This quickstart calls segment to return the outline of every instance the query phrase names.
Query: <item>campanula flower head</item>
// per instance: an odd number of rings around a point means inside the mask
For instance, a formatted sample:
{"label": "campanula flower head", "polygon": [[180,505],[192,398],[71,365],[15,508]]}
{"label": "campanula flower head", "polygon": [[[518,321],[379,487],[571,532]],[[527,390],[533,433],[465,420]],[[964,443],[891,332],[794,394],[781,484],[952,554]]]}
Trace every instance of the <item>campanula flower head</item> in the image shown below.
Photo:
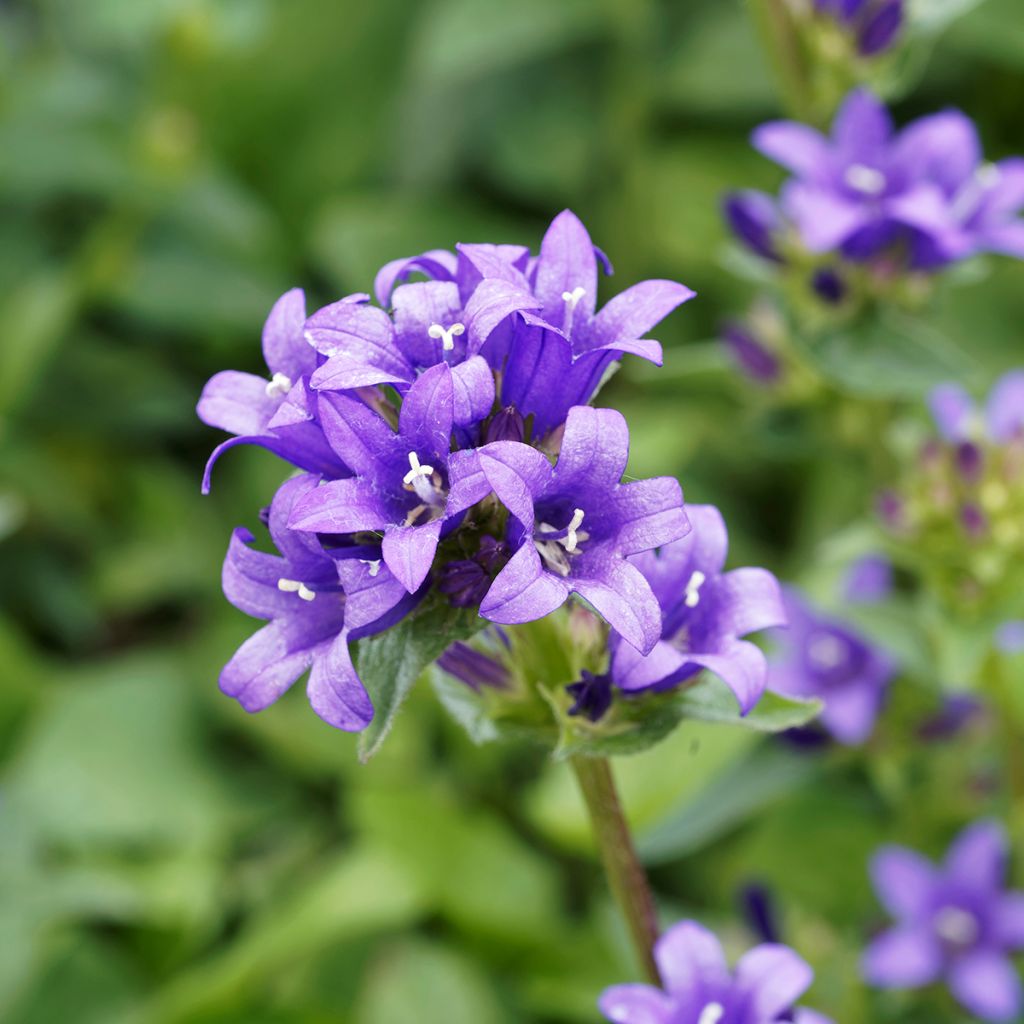
{"label": "campanula flower head", "polygon": [[730,221],[739,238],[754,251],[774,259],[782,248],[798,246],[813,257],[834,253],[853,263],[868,263],[890,275],[894,270],[931,271],[986,250],[1024,258],[1024,222],[1017,216],[1024,207],[1024,161],[1012,159],[993,165],[984,163],[974,122],[958,111],[950,110],[918,119],[897,132],[884,105],[864,88],[850,92],[836,115],[829,136],[794,120],[769,122],[756,129],[752,138],[755,148],[791,173],[772,212],[766,195],[741,193],[727,200]]}
{"label": "campanula flower head", "polygon": [[598,1004],[603,1015],[614,1024],[771,1024],[785,1020],[799,1024],[831,1024],[823,1015],[792,1005],[810,986],[814,974],[805,961],[785,945],[763,944],[745,953],[731,971],[717,936],[694,921],[682,921],[665,932],[657,942],[654,953],[663,988],[642,984],[615,985],[604,992]]}
{"label": "campanula flower head", "polygon": [[768,669],[763,651],[742,637],[763,629],[785,625],[786,615],[778,582],[768,571],[758,568],[740,568],[725,572],[728,543],[727,529],[719,511],[711,505],[687,505],[692,532],[672,543],[634,555],[630,561],[652,588],[661,609],[661,635],[651,651],[643,652],[614,632],[611,637],[610,678],[624,693],[666,689],[690,679],[705,669],[720,677],[734,694],[743,714],[754,706],[765,689]]}
{"label": "campanula flower head", "polygon": [[[391,626],[425,602],[433,608],[467,609],[504,626],[546,617],[575,594],[600,614],[627,643],[649,652],[661,634],[660,604],[630,557],[677,540],[689,530],[678,482],[668,479],[622,482],[630,444],[625,420],[616,412],[587,406],[614,361],[629,352],[660,363],[661,346],[645,334],[693,293],[674,281],[642,281],[598,308],[598,270],[611,268],[577,217],[567,210],[553,220],[535,256],[522,246],[468,244],[391,262],[374,281],[379,306],[365,294],[349,295],[306,316],[304,295],[297,288],[280,298],[262,336],[269,376],[220,373],[206,386],[198,410],[205,421],[236,434],[213,454],[241,442],[258,443],[307,473],[284,483],[270,508],[269,525],[279,556],[257,553],[245,531],[235,533],[225,568],[225,590],[235,605],[270,623],[245,644],[225,670],[221,686],[251,711],[268,705],[308,668],[313,709],[345,730],[364,727],[374,712],[349,656],[349,645]],[[477,679],[487,666],[466,645],[451,647],[446,663]]]}
{"label": "campanula flower head", "polygon": [[895,42],[905,22],[904,0],[814,0],[815,10],[838,27],[841,32],[850,37],[858,54],[863,57],[872,57],[890,48]]}
{"label": "campanula flower head", "polygon": [[880,849],[871,862],[871,876],[879,899],[896,923],[880,935],[866,949],[861,966],[867,983],[883,988],[916,988],[944,980],[959,1003],[977,1020],[998,1022],[1017,1020],[1024,1007],[1020,979],[1008,954],[1024,947],[1024,892],[1005,890],[1007,843],[1003,827],[994,821],[980,821],[966,828],[953,843],[939,866],[912,850],[895,845]]}
{"label": "campanula flower head", "polygon": [[784,596],[788,627],[776,634],[778,646],[770,664],[767,687],[774,692],[795,697],[819,697],[825,703],[819,721],[833,738],[843,744],[860,744],[870,736],[896,668],[889,656],[851,626],[820,614],[792,589],[787,589]]}

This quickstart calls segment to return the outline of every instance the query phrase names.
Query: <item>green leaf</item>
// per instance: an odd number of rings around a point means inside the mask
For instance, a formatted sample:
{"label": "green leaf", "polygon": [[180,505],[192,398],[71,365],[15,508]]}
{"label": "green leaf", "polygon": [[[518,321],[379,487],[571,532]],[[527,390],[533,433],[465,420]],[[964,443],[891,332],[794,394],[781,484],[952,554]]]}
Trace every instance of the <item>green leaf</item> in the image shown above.
{"label": "green leaf", "polygon": [[823,706],[821,700],[792,698],[769,692],[765,693],[754,708],[745,716],[740,715],[734,697],[724,684],[714,678],[706,678],[701,682],[680,692],[676,699],[680,717],[718,723],[726,723],[765,733],[775,733],[805,725],[817,717]]}
{"label": "green leaf", "polygon": [[359,641],[355,644],[354,662],[375,709],[373,721],[359,736],[359,758],[365,763],[378,751],[394,723],[395,717],[413,685],[426,668],[453,642],[471,637],[486,625],[485,621],[471,611],[454,609],[442,598],[433,598],[396,626],[377,636]]}

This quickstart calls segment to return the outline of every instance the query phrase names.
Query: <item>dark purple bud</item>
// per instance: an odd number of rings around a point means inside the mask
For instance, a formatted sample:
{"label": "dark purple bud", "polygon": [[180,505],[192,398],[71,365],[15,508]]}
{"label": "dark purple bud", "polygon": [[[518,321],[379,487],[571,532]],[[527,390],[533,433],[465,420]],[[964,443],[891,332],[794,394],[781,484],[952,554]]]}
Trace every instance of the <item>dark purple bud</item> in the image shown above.
{"label": "dark purple bud", "polygon": [[846,294],[846,287],[840,275],[833,268],[821,268],[812,275],[812,288],[823,301],[831,305],[837,305],[841,303]]}
{"label": "dark purple bud", "polygon": [[818,12],[828,15],[839,21],[849,24],[859,15],[869,0],[815,0],[815,7]]}
{"label": "dark purple bud", "polygon": [[776,246],[773,236],[782,225],[774,200],[766,194],[751,189],[728,193],[723,202],[723,216],[736,238],[755,253],[766,259],[782,263],[783,259]]}
{"label": "dark purple bud", "polygon": [[489,574],[495,574],[505,564],[510,554],[508,544],[489,535],[485,535],[481,540],[475,559]]}
{"label": "dark purple bud", "polygon": [[960,521],[965,531],[973,538],[978,539],[987,534],[988,524],[987,518],[979,506],[973,503],[965,503],[960,509]]}
{"label": "dark purple bud", "polygon": [[437,666],[450,675],[464,683],[476,692],[485,687],[501,689],[507,688],[511,682],[507,669],[496,660],[462,642],[457,642],[447,649],[437,660]]}
{"label": "dark purple bud", "polygon": [[269,527],[270,517],[270,506],[265,506],[259,510],[258,517],[263,526]]}
{"label": "dark purple bud", "polygon": [[853,564],[847,574],[844,585],[844,594],[847,600],[854,603],[876,603],[885,599],[890,595],[893,585],[893,572],[892,565],[886,557],[878,555],[871,555],[862,558]]}
{"label": "dark purple bud", "polygon": [[897,494],[889,489],[878,494],[876,501],[876,512],[884,524],[894,529],[902,527],[905,522],[905,511],[903,499]]}
{"label": "dark purple bud", "polygon": [[971,442],[962,442],[956,448],[956,464],[958,472],[964,480],[970,483],[976,482],[982,474],[984,462],[984,455],[979,446]]}
{"label": "dark purple bud", "polygon": [[752,883],[743,887],[740,891],[739,897],[741,912],[756,936],[764,943],[777,943],[781,941],[781,932],[778,926],[774,900],[770,888],[760,883]]}
{"label": "dark purple bud", "polygon": [[725,325],[722,331],[722,338],[742,371],[755,381],[767,384],[776,382],[780,376],[781,368],[778,358],[755,338],[743,325],[733,322]]}
{"label": "dark purple bud", "polygon": [[570,684],[565,689],[576,700],[568,712],[572,716],[583,715],[592,722],[597,722],[610,708],[612,701],[612,688],[610,676],[606,674],[596,675],[583,669],[580,681]]}
{"label": "dark purple bud", "polygon": [[478,551],[473,557],[450,562],[441,569],[438,579],[438,589],[447,596],[452,606],[459,608],[478,606],[486,594],[497,571],[504,565],[509,553],[507,544],[487,535],[482,538]]}
{"label": "dark purple bud", "polygon": [[510,441],[523,442],[525,435],[525,428],[524,419],[514,406],[507,406],[494,415],[485,429],[484,442],[489,443],[497,441]]}
{"label": "dark purple bud", "polygon": [[873,56],[889,48],[893,43],[903,24],[903,0],[886,0],[865,22],[858,35],[858,48],[861,55],[867,57]]}
{"label": "dark purple bud", "polygon": [[939,711],[921,724],[917,730],[920,738],[930,741],[951,738],[959,733],[983,712],[984,706],[977,698],[964,694],[956,694],[948,697]]}

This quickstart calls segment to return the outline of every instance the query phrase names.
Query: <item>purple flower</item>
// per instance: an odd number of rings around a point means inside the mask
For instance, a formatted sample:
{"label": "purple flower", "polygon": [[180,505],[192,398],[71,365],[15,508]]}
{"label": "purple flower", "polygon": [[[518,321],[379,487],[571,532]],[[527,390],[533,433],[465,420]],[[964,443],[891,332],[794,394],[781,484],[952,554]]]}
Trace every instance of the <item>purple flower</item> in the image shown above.
{"label": "purple flower", "polygon": [[965,254],[965,222],[956,209],[956,195],[978,166],[978,140],[972,121],[955,110],[914,121],[899,133],[895,133],[887,109],[865,89],[850,93],[836,116],[830,139],[804,124],[787,121],[762,124],[753,134],[753,146],[795,174],[782,190],[782,211],[795,225],[809,251],[821,253],[839,249],[849,260],[865,261],[892,247],[906,245],[911,267],[930,270]]}
{"label": "purple flower", "polygon": [[729,322],[722,328],[722,338],[742,371],[755,382],[769,384],[776,382],[782,373],[778,357],[768,348],[744,325],[737,322]]}
{"label": "purple flower", "polygon": [[815,8],[820,12],[829,16],[853,34],[860,54],[867,57],[873,56],[888,48],[894,41],[904,21],[904,0],[815,0]]}
{"label": "purple flower", "polygon": [[338,728],[355,732],[365,727],[373,717],[373,707],[353,667],[347,642],[388,628],[413,607],[404,587],[367,551],[368,558],[360,562],[352,548],[342,553],[326,552],[315,537],[291,531],[286,523],[295,504],[317,489],[318,477],[306,474],[291,479],[281,486],[270,508],[269,531],[280,555],[272,555],[252,549],[253,536],[243,528],[234,531],[223,569],[223,589],[231,604],[252,616],[269,622],[242,645],[220,674],[220,688],[250,712],[260,711],[278,699],[306,670],[311,669],[307,691],[312,708],[321,718]]}
{"label": "purple flower", "polygon": [[834,738],[843,744],[858,744],[867,739],[873,728],[888,686],[895,674],[895,667],[889,657],[848,626],[818,615],[790,588],[784,594],[788,629],[777,633],[779,648],[770,665],[767,687],[774,692],[790,696],[823,698],[825,707],[819,720]]}
{"label": "purple flower", "polygon": [[675,541],[689,530],[678,482],[667,477],[621,484],[628,457],[628,432],[624,418],[614,410],[577,407],[569,410],[557,464],[553,467],[539,451],[517,442],[496,442],[471,453],[476,463],[476,479],[485,481],[509,511],[508,539],[514,554],[495,579],[481,605],[480,614],[496,623],[513,624],[537,620],[561,606],[572,592],[578,594],[635,647],[649,652],[660,636],[659,605],[644,576],[625,556]]}
{"label": "purple flower", "polygon": [[599,1009],[612,1024],[771,1024],[778,1021],[792,1021],[796,1024],[829,1024],[826,1018],[813,1011],[793,1008],[793,1002],[805,992],[814,977],[811,968],[791,949],[777,944],[762,944],[744,954],[731,972],[721,946],[715,935],[694,921],[683,921],[670,928],[656,943],[654,954],[664,988],[641,984],[623,984],[606,989],[599,1001]]}
{"label": "purple flower", "polygon": [[350,478],[325,482],[302,497],[291,511],[289,529],[336,535],[382,532],[382,556],[385,564],[410,593],[417,591],[428,575],[445,525],[455,525],[454,518],[488,494],[486,483],[472,473],[471,452],[450,452],[455,397],[454,374],[446,363],[439,363],[416,380],[402,401],[397,433],[381,417],[353,395],[324,393],[320,398],[320,415],[329,444],[356,474]]}
{"label": "purple flower", "polygon": [[783,258],[778,249],[775,238],[785,227],[773,197],[757,190],[742,190],[727,194],[723,203],[723,216],[737,239],[759,256],[775,262],[783,263]]}
{"label": "purple flower", "polygon": [[309,391],[309,378],[319,364],[317,354],[304,338],[305,302],[303,290],[295,288],[280,297],[272,309],[263,328],[262,344],[265,361],[270,373],[269,379],[238,371],[223,371],[215,375],[205,386],[197,407],[197,415],[205,423],[236,435],[218,446],[208,460],[203,479],[203,493],[209,492],[212,468],[222,453],[238,444],[255,444],[266,448],[300,468],[332,476],[346,476],[348,472],[324,439],[315,414],[315,402]]}
{"label": "purple flower", "polygon": [[985,1021],[1015,1021],[1022,1011],[1021,982],[1006,952],[1024,948],[1024,892],[1004,890],[1007,849],[1005,832],[996,821],[980,821],[966,828],[951,846],[943,863],[939,867],[912,850],[897,846],[884,847],[874,856],[870,871],[879,899],[897,923],[873,941],[864,954],[862,969],[868,983],[885,988],[916,988],[944,978],[957,1000],[974,1016]]}
{"label": "purple flower", "polygon": [[998,650],[1005,654],[1011,655],[1024,653],[1024,620],[1012,620],[1001,625],[996,634],[996,646]]}
{"label": "purple flower", "polygon": [[595,674],[583,669],[580,681],[570,684],[566,687],[567,693],[575,699],[567,714],[572,716],[583,715],[592,722],[598,722],[611,706],[613,698],[611,677],[607,674]]}
{"label": "purple flower", "polygon": [[629,559],[648,581],[661,609],[661,636],[651,650],[642,653],[612,634],[610,675],[615,685],[626,692],[673,687],[706,669],[722,678],[735,695],[743,713],[750,711],[764,691],[768,669],[765,656],[754,644],[739,638],[756,631],[786,623],[779,586],[773,575],[760,568],[742,568],[724,572],[728,543],[726,527],[718,509],[709,505],[687,505],[686,509],[692,528],[690,533],[657,551],[647,550]]}
{"label": "purple flower", "polygon": [[453,643],[437,660],[437,667],[479,693],[485,688],[504,689],[511,685],[511,676],[502,659],[503,648],[507,648],[507,640],[501,629],[490,627],[476,641],[477,647],[461,642]]}
{"label": "purple flower", "polygon": [[1019,438],[1024,439],[1024,370],[1018,369],[1009,372],[999,379],[989,394],[984,411],[980,411],[972,398],[962,386],[952,383],[939,385],[930,393],[929,404],[936,426],[943,439],[951,443],[967,442],[981,435],[996,444],[1004,444]]}
{"label": "purple flower", "polygon": [[877,603],[884,600],[891,594],[893,587],[893,565],[884,555],[867,555],[852,564],[847,573],[843,589],[845,599],[853,603]]}

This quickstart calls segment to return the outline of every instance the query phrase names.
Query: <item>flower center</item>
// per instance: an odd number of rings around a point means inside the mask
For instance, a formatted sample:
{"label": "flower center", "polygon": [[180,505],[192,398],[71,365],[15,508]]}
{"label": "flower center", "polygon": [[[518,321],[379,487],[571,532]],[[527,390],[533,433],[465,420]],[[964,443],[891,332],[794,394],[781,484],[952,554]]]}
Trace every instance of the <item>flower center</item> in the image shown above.
{"label": "flower center", "polygon": [[421,464],[415,452],[409,452],[408,457],[410,468],[403,478],[403,485],[406,490],[415,492],[421,503],[413,508],[407,515],[404,525],[411,526],[425,513],[429,513],[437,509],[444,497],[442,477],[435,470],[433,466]]}
{"label": "flower center", "polygon": [[887,180],[884,174],[880,171],[860,163],[856,163],[847,168],[844,175],[844,181],[850,188],[869,196],[876,196],[882,193],[886,187]]}
{"label": "flower center", "polygon": [[578,552],[580,543],[585,542],[589,536],[587,532],[579,530],[586,515],[582,509],[575,508],[568,525],[559,531],[545,522],[539,523],[539,531],[535,536],[534,543],[542,558],[548,566],[562,576],[567,576],[570,571],[570,564],[567,556]]}
{"label": "flower center", "polygon": [[288,376],[282,373],[274,373],[272,377],[265,387],[265,392],[268,397],[283,397],[292,389],[292,381]]}
{"label": "flower center", "polygon": [[847,645],[838,637],[830,633],[820,632],[813,635],[808,643],[807,652],[808,659],[812,667],[820,671],[830,671],[837,668],[845,661],[847,654]]}
{"label": "flower center", "polygon": [[277,582],[277,587],[279,591],[287,593],[296,593],[300,599],[309,602],[313,601],[317,594],[300,581],[281,577]]}
{"label": "flower center", "polygon": [[431,324],[428,330],[428,336],[434,339],[438,339],[442,340],[442,347],[443,351],[450,351],[454,349],[454,337],[460,336],[464,333],[465,329],[464,325],[460,322],[456,322],[447,328],[438,323]]}
{"label": "flower center", "polygon": [[719,1024],[725,1012],[722,1003],[713,1002],[706,1005],[702,1010],[698,1019],[697,1024]]}
{"label": "flower center", "polygon": [[951,945],[962,948],[971,946],[978,938],[980,929],[977,919],[973,914],[961,908],[952,906],[946,906],[939,910],[933,918],[933,926],[936,933],[939,937]]}
{"label": "flower center", "polygon": [[700,589],[706,581],[706,575],[699,570],[695,570],[692,574],[684,589],[684,604],[689,608],[693,608],[697,606],[700,600]]}
{"label": "flower center", "polygon": [[572,291],[567,291],[563,292],[561,297],[566,304],[567,317],[571,317],[577,305],[586,293],[586,289],[580,286],[576,286]]}

